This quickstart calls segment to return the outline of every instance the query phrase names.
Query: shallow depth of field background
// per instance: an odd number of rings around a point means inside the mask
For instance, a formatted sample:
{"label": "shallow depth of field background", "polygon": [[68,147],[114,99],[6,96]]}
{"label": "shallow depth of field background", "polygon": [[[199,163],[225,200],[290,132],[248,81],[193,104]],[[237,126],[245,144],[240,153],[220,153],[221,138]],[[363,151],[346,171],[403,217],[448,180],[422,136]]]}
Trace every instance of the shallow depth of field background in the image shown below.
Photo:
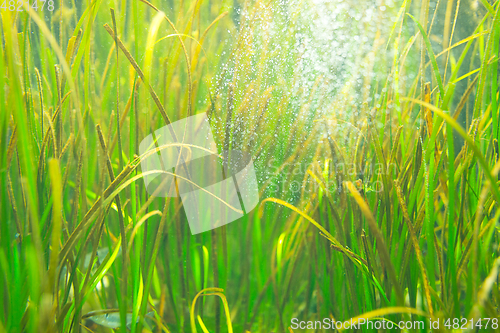
{"label": "shallow depth of field background", "polygon": [[[0,105],[0,332],[291,332],[292,318],[306,321],[327,318],[344,321],[357,316],[386,321],[471,318],[487,332],[500,332],[499,328],[478,318],[498,318],[500,298],[498,286],[500,238],[498,226],[500,197],[498,60],[500,36],[500,1],[442,0],[433,1],[207,0],[60,0],[35,11],[33,3],[11,12],[8,0],[1,8]],[[147,194],[141,174],[139,143],[153,131],[179,119],[206,112],[219,150],[240,149],[251,152],[259,185],[260,203],[254,210],[234,223],[192,236],[180,198],[157,198]],[[460,328],[449,325],[442,332]]]}

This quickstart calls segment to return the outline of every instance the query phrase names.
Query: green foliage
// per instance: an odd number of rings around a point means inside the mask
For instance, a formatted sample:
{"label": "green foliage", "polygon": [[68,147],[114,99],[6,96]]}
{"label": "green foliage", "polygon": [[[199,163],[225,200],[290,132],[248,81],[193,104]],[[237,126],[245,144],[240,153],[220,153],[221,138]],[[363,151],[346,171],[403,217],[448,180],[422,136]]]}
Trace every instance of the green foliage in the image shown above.
{"label": "green foliage", "polygon": [[[307,320],[366,318],[389,321],[460,318],[497,318],[500,301],[498,290],[500,192],[498,63],[500,35],[499,2],[480,2],[482,16],[465,15],[464,4],[449,2],[432,9],[427,1],[387,9],[386,15],[395,23],[390,30],[382,28],[382,15],[373,24],[380,27],[367,49],[354,50],[353,80],[342,81],[340,87],[319,75],[305,85],[301,49],[304,36],[314,37],[314,29],[300,30],[300,11],[314,6],[307,1],[301,2],[231,1],[65,1],[56,4],[54,11],[37,11],[23,3],[23,11],[1,10],[0,115],[0,332],[74,331],[237,332],[289,331],[292,317]],[[252,153],[259,179],[261,206],[237,221],[207,233],[191,236],[180,198],[155,198],[147,195],[140,170],[139,142],[158,127],[200,112],[207,112],[219,148],[244,148]],[[473,28],[468,36],[460,36],[456,28],[466,16]]]}

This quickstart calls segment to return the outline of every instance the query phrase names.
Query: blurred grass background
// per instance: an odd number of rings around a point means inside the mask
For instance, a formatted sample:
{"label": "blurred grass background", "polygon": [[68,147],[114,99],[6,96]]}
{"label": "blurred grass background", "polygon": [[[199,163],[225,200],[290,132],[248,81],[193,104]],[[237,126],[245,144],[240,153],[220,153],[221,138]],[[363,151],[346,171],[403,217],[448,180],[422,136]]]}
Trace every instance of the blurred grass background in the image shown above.
{"label": "blurred grass background", "polygon": [[[0,330],[11,332],[83,331],[182,332],[288,332],[292,317],[302,320],[346,320],[361,315],[392,320],[498,317],[499,188],[498,107],[499,1],[392,2],[367,4],[303,1],[221,1],[67,0],[54,3],[54,11],[23,6],[20,12],[1,8],[0,107],[0,294]],[[219,148],[244,148],[252,153],[259,180],[261,200],[259,208],[237,221],[209,232],[191,236],[180,199],[149,198],[141,179],[138,146],[142,138],[169,122],[207,111]],[[488,332],[500,331],[490,323]]]}

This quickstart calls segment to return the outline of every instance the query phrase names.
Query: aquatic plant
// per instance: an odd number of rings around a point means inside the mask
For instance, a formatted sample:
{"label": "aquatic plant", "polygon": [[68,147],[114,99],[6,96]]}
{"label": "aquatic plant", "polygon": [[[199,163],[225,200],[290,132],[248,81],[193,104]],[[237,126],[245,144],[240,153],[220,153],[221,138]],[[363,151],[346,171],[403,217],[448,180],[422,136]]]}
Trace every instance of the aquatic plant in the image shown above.
{"label": "aquatic plant", "polygon": [[[456,331],[455,318],[492,333],[500,330],[491,320],[498,318],[499,221],[499,118],[498,63],[500,34],[499,1],[396,2],[302,1],[78,1],[33,1],[10,9],[12,0],[1,5],[0,103],[0,332],[65,331],[245,332],[296,331],[291,320],[343,322],[363,318],[381,322],[441,320],[441,331]],[[252,154],[259,184],[260,205],[232,224],[191,236],[181,199],[150,196],[144,186],[139,143],[155,130],[170,123],[206,111],[218,150],[241,149]]]}

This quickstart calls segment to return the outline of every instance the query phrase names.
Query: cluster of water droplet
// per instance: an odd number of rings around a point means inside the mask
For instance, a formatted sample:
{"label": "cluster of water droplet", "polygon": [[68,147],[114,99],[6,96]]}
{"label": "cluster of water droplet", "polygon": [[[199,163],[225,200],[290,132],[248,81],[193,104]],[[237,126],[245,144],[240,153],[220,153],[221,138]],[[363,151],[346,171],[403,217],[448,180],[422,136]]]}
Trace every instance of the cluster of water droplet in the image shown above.
{"label": "cluster of water droplet", "polygon": [[[238,11],[238,33],[234,38],[233,47],[214,81],[218,100],[219,121],[224,124],[228,110],[233,110],[232,122],[233,138],[240,136],[248,139],[241,142],[260,142],[271,139],[277,144],[290,136],[292,144],[300,144],[302,138],[314,133],[313,128],[318,125],[317,119],[328,118],[339,118],[350,122],[358,120],[360,124],[365,120],[360,117],[364,105],[375,106],[382,87],[374,87],[374,83],[386,77],[387,67],[377,73],[377,62],[389,63],[390,56],[386,52],[387,37],[397,15],[397,5],[389,1],[377,0],[368,2],[333,0],[281,0],[264,3],[260,2],[253,7]],[[280,156],[285,159],[290,155],[285,146],[273,151],[273,157]],[[317,132],[318,138],[310,145],[312,153],[319,142],[325,138],[325,129]],[[345,122],[337,122],[335,131],[352,130]]]}

